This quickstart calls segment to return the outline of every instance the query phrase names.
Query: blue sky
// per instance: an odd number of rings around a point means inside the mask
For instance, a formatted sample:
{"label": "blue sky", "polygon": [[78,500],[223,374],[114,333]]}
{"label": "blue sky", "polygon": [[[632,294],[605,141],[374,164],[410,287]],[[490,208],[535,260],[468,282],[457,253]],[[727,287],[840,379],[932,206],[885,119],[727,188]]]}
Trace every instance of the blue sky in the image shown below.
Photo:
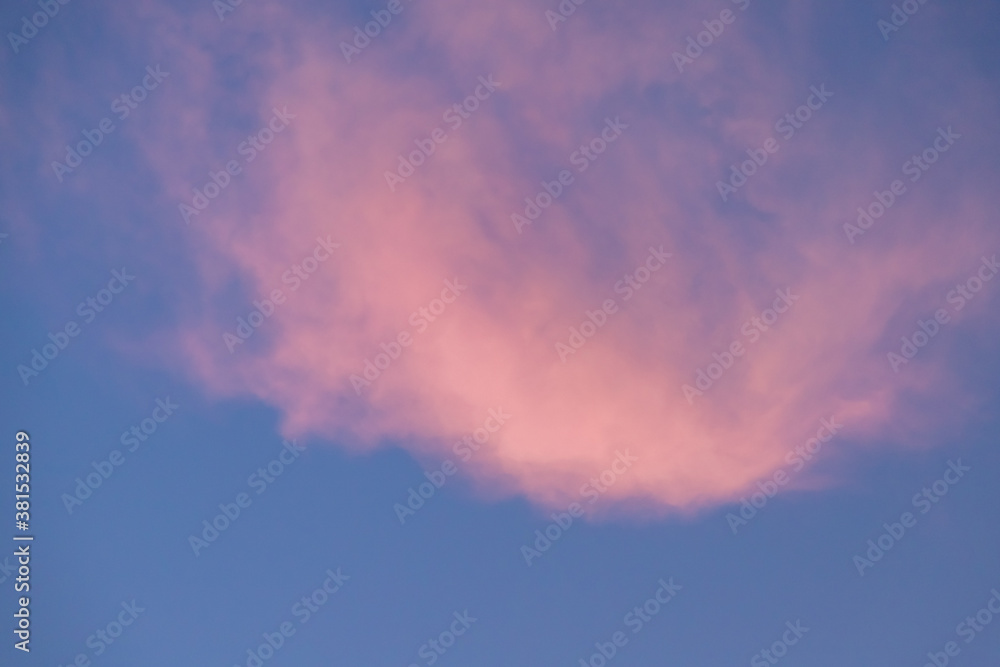
{"label": "blue sky", "polygon": [[[884,40],[877,21],[892,19],[892,3],[746,5],[722,0],[677,6],[584,3],[553,28],[546,16],[558,3],[463,4],[450,0],[392,4],[244,3],[220,18],[208,0],[108,8],[66,3],[25,43],[3,46],[2,98],[0,418],[7,443],[3,511],[13,536],[14,433],[26,430],[31,439],[31,653],[17,651],[9,630],[0,651],[2,665],[477,665],[862,665],[990,665],[1000,650],[1000,532],[996,527],[999,409],[996,287],[987,280],[961,310],[947,295],[987,266],[997,244],[997,7],[927,2]],[[863,235],[853,240],[844,227],[906,173],[900,166],[950,125],[962,134]],[[824,80],[835,94],[728,199],[717,188]],[[652,245],[674,254],[565,361],[552,349],[611,297],[621,276],[638,277]],[[420,150],[454,102],[470,114],[397,189],[387,189],[385,173]],[[221,338],[276,288],[287,298],[235,352]],[[888,357],[941,307],[951,316],[909,362],[894,370]],[[694,402],[681,391],[735,339],[747,348]],[[630,126],[581,172],[569,157],[618,114]],[[510,222],[564,168],[576,178],[527,228]],[[414,337],[363,392],[350,379],[402,332]],[[751,342],[740,324],[765,314],[782,287],[803,298]],[[512,415],[466,463],[454,444],[488,422],[491,407]],[[52,169],[71,143],[93,136],[103,117],[114,125],[71,173]],[[831,418],[844,424],[800,471],[787,457]],[[386,22],[353,63],[344,62],[339,43],[379,16]],[[725,27],[684,69],[671,56],[718,17]],[[0,606],[13,614],[13,540],[0,554]],[[188,224],[179,212],[215,175],[220,193]],[[0,11],[4,32],[15,31],[39,6],[18,0]],[[501,85],[470,107],[480,77],[492,72]],[[25,370],[51,340],[61,348],[34,375]],[[401,522],[399,508],[422,484],[426,499]],[[471,286],[435,311],[447,280]],[[309,268],[318,237],[342,244]],[[281,277],[292,266],[311,276],[295,289]],[[128,115],[113,100],[143,87]],[[436,315],[423,332],[410,316],[423,308]],[[252,160],[239,146],[250,135],[263,144]],[[270,120],[284,107],[291,110],[284,133]]]}

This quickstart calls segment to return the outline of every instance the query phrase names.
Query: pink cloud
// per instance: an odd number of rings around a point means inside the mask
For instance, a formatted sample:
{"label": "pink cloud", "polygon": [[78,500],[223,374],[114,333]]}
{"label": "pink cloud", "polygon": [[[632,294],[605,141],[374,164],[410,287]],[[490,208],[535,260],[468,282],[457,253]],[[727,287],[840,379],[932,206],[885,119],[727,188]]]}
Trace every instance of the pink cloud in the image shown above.
{"label": "pink cloud", "polygon": [[[627,448],[639,461],[606,495],[610,500],[683,511],[732,500],[783,463],[787,451],[815,433],[820,418],[834,416],[847,426],[839,445],[890,437],[920,445],[917,433],[948,418],[918,414],[903,400],[909,391],[962,390],[948,372],[942,351],[929,349],[898,374],[885,361],[899,337],[942,305],[947,284],[974,269],[980,254],[998,247],[980,177],[962,177],[973,139],[943,158],[873,230],[852,246],[841,226],[894,177],[906,155],[883,143],[867,118],[856,118],[857,135],[843,135],[851,103],[843,90],[728,203],[720,202],[714,185],[747,148],[762,145],[775,119],[802,103],[813,80],[795,64],[768,61],[750,36],[751,8],[682,75],[669,57],[700,24],[702,9],[582,7],[553,33],[538,6],[524,2],[475,4],[443,1],[411,5],[349,66],[336,45],[354,26],[245,5],[221,27],[228,49],[239,49],[247,36],[266,24],[273,44],[252,59],[264,82],[241,92],[223,91],[206,70],[214,60],[204,39],[175,45],[184,53],[171,84],[187,89],[162,110],[160,133],[142,144],[174,208],[238,153],[239,132],[207,130],[223,104],[254,112],[262,128],[276,107],[296,117],[188,228],[208,305],[181,327],[179,353],[192,375],[219,395],[250,394],[281,409],[285,436],[317,434],[362,450],[398,441],[429,462],[452,456],[453,442],[482,424],[490,409],[500,406],[513,417],[463,469],[480,487],[558,507],[578,498],[581,485]],[[286,300],[232,355],[222,336],[276,288]],[[705,394],[688,403],[681,389],[737,339],[747,350]],[[564,169],[575,178],[553,205],[519,233],[510,219]],[[440,126],[448,138],[392,193],[384,174]],[[570,162],[571,154],[618,116],[629,127],[582,173]],[[562,361],[555,347],[609,298],[617,308],[584,346]],[[492,74],[501,84],[459,128],[450,128],[442,114]],[[787,288],[800,299],[754,342],[739,329]],[[341,246],[294,290],[281,277],[327,237]],[[615,285],[647,260],[651,246],[673,254],[628,301]],[[413,340],[368,387],[351,380],[402,332]],[[963,132],[987,123],[980,85],[965,81],[954,106],[969,104]],[[421,331],[419,315],[454,279],[468,287]],[[223,298],[236,280],[247,298]],[[786,19],[805,26],[810,19],[797,14]]]}

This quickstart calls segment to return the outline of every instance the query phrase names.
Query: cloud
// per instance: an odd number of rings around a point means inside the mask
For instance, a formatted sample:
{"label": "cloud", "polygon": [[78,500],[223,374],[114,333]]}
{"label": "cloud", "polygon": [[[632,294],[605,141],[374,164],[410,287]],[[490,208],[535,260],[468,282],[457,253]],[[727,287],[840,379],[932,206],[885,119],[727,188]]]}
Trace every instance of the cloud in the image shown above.
{"label": "cloud", "polygon": [[[901,446],[925,444],[918,435],[955,417],[917,411],[907,399],[913,393],[966,391],[947,369],[947,332],[896,373],[885,356],[944,302],[944,294],[1000,245],[988,223],[994,210],[978,150],[995,135],[995,88],[965,74],[939,115],[907,105],[906,95],[851,93],[849,68],[826,63],[797,39],[798,58],[776,57],[767,44],[775,33],[817,30],[817,16],[777,12],[768,25],[752,4],[682,73],[670,56],[719,12],[700,5],[682,10],[645,2],[623,7],[586,3],[553,31],[534,2],[410,2],[349,64],[339,48],[364,18],[243,5],[218,27],[190,29],[215,17],[165,16],[158,31],[171,46],[173,92],[157,111],[157,131],[137,140],[172,212],[235,159],[242,170],[186,225],[200,283],[177,334],[176,356],[207,390],[222,395],[250,394],[280,409],[286,436],[317,434],[360,451],[396,443],[430,462],[453,456],[452,444],[500,406],[513,417],[462,472],[496,494],[522,494],[541,505],[562,506],[579,497],[579,488],[627,448],[639,461],[606,495],[610,503],[636,503],[661,511],[684,511],[726,502],[784,463],[785,452],[815,432],[821,418],[834,416],[846,425],[840,447],[888,438]],[[950,124],[964,135],[865,235],[849,243],[842,226],[901,174],[901,164]],[[774,122],[801,105],[825,75],[834,96],[726,202],[715,185],[774,133]],[[961,58],[934,53],[890,83],[898,91],[919,90],[923,78],[955,80]],[[737,340],[746,352],[690,403],[683,391]],[[243,343],[222,338],[276,289],[283,299]],[[294,119],[248,162],[239,147],[283,109]],[[391,189],[386,176],[441,129],[447,138]],[[573,181],[528,225],[512,223],[512,213],[527,217],[525,197],[543,203],[564,169]],[[572,347],[571,328],[588,330],[607,300],[615,303],[579,350]],[[768,308],[790,304],[772,326],[751,323]],[[314,253],[320,238],[340,245],[321,261]],[[447,115],[479,89],[481,99]],[[579,151],[594,139],[593,162]],[[650,263],[651,247],[671,257]],[[165,223],[186,226],[178,211]],[[894,62],[888,49],[873,62]],[[413,341],[395,350],[402,332]]]}

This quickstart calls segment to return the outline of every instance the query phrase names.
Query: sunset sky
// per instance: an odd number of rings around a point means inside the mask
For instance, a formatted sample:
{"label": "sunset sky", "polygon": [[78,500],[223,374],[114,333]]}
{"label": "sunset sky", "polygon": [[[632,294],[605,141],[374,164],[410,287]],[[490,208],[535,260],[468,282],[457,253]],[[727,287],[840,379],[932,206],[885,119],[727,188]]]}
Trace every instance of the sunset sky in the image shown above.
{"label": "sunset sky", "polygon": [[[1000,653],[999,458],[1000,148],[1000,6],[985,2],[766,3],[759,0],[652,2],[394,0],[338,3],[206,0],[97,6],[61,0],[14,1],[0,10],[6,41],[0,61],[0,260],[4,314],[0,409],[13,477],[15,432],[29,432],[32,445],[32,652],[2,645],[2,665],[438,666],[670,665],[986,665]],[[16,609],[10,550],[0,551],[0,598],[5,615]],[[4,486],[5,510],[13,514],[13,486]]]}

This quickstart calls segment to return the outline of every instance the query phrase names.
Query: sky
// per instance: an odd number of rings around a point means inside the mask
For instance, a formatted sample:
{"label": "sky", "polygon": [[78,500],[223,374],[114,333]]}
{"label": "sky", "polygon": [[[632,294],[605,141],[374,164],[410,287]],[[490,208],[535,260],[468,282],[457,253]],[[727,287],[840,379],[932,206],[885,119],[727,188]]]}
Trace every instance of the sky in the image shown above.
{"label": "sky", "polygon": [[[1000,415],[998,324],[1000,119],[1000,6],[986,2],[636,2],[397,0],[334,3],[205,0],[101,6],[62,0],[13,0],[0,11],[5,43],[0,51],[0,342],[0,415],[5,443],[2,497],[9,544],[0,551],[1,665],[423,666],[993,665],[1000,650],[1000,532],[997,527]],[[29,528],[16,527],[15,464],[30,452]],[[31,535],[28,590],[17,591],[17,555]],[[30,609],[29,635],[17,637],[17,610]]]}

